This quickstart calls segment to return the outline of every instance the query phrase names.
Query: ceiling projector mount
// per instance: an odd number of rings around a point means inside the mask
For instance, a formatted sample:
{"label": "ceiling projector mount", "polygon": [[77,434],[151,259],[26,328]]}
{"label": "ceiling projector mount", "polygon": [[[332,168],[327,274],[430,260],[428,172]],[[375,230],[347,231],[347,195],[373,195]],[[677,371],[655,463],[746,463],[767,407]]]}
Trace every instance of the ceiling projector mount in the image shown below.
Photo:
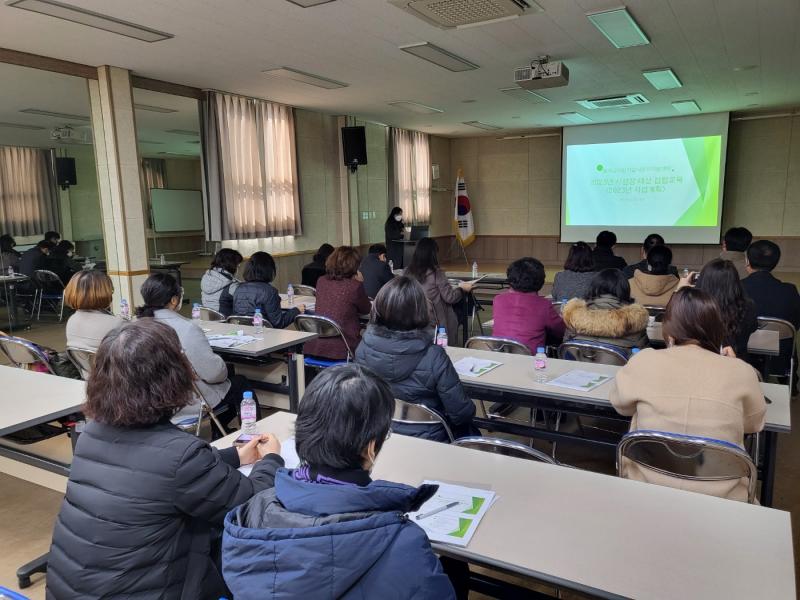
{"label": "ceiling projector mount", "polygon": [[516,84],[525,89],[532,90],[566,86],[569,81],[569,71],[566,65],[559,61],[555,61],[551,62],[549,56],[545,55],[532,60],[529,66],[521,67],[514,70],[514,80]]}

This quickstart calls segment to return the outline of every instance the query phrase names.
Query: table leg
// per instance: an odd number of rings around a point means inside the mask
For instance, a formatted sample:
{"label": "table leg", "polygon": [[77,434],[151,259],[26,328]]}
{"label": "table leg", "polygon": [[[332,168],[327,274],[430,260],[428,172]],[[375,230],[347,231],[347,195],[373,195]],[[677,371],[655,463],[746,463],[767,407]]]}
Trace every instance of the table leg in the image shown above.
{"label": "table leg", "polygon": [[7,285],[7,305],[9,316],[9,328],[11,332],[18,328],[19,321],[18,308],[16,300],[16,285],[12,283]]}
{"label": "table leg", "polygon": [[300,346],[291,349],[287,352],[288,370],[289,404],[289,411],[296,414],[298,409],[300,394],[300,379],[299,370],[304,370],[304,361]]}
{"label": "table leg", "polygon": [[764,431],[764,442],[765,446],[764,459],[762,467],[762,481],[760,502],[762,506],[771,507],[773,502],[773,492],[775,473],[775,466],[777,450],[777,436],[776,432],[768,431]]}

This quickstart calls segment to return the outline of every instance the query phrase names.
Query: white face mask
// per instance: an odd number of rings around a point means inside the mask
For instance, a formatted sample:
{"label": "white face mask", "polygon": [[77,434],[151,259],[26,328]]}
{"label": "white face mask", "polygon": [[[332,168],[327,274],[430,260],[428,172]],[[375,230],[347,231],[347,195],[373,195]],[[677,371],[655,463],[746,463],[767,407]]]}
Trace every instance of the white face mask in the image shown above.
{"label": "white face mask", "polygon": [[403,221],[402,220],[402,214],[398,214],[394,217],[397,222]]}

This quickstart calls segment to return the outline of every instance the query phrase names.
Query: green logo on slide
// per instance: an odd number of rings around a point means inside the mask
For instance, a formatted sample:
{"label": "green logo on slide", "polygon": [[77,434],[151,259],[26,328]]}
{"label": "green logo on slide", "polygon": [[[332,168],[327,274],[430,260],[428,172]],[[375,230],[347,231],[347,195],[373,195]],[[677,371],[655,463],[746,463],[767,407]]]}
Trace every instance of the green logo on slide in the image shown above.
{"label": "green logo on slide", "polygon": [[603,165],[602,164],[598,164],[596,167],[596,169],[598,172],[602,172],[604,169]]}

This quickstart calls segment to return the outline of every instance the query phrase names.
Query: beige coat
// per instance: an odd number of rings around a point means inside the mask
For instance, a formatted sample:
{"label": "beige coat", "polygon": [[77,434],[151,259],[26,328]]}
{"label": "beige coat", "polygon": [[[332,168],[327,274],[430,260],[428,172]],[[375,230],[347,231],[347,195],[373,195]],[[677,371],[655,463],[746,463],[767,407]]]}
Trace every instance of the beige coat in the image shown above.
{"label": "beige coat", "polygon": [[91,350],[97,351],[102,340],[108,332],[117,328],[124,323],[123,319],[103,311],[87,310],[78,310],[68,319],[66,327],[66,343],[67,347]]}
{"label": "beige coat", "polygon": [[[656,351],[651,349],[640,352],[618,371],[610,395],[610,401],[620,414],[632,417],[630,430],[654,430],[719,439],[743,446],[744,434],[758,432],[764,427],[766,406],[756,372],[750,365],[738,359],[728,358],[693,345],[684,345]],[[633,479],[743,501],[747,501],[747,487],[744,481],[693,482],[677,479],[625,461],[622,466],[624,476]]]}
{"label": "beige coat", "polygon": [[440,268],[435,271],[429,271],[422,285],[430,304],[432,322],[438,327],[444,326],[448,335],[448,345],[453,346],[458,344],[457,334],[458,326],[458,320],[452,305],[458,303],[463,297],[463,291],[459,288],[451,286],[445,274]]}
{"label": "beige coat", "polygon": [[637,270],[629,281],[631,292],[631,297],[639,304],[647,305],[666,306],[673,294],[679,282],[679,278],[671,274],[661,275],[656,275],[639,270]]}
{"label": "beige coat", "polygon": [[738,272],[740,279],[746,278],[749,274],[747,270],[746,259],[746,253],[739,251],[731,251],[725,250],[720,254],[720,258],[732,262]]}

